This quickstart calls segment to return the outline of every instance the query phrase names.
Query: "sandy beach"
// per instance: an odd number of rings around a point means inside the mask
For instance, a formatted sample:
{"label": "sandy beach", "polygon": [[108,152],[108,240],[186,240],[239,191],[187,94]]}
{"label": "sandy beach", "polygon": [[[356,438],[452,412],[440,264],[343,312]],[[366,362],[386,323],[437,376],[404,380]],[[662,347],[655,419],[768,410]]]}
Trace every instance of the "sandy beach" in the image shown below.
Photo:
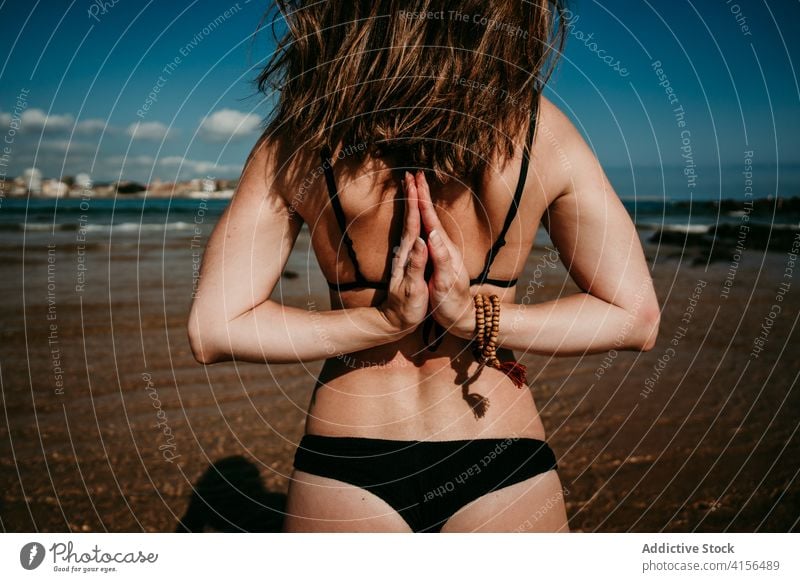
{"label": "sandy beach", "polygon": [[[199,253],[211,224],[205,223],[200,238],[192,230],[98,231],[79,241],[78,231],[4,233],[0,243],[0,318],[0,383],[4,413],[0,426],[0,525],[4,531],[254,531],[277,531],[296,445],[303,433],[304,415],[320,363],[311,365],[197,364],[190,353],[185,328]],[[709,252],[701,246],[647,243],[653,232],[641,232],[663,313],[658,344],[648,353],[623,352],[570,358],[522,357],[558,463],[572,531],[775,532],[797,531],[800,508],[797,354],[800,271],[785,246],[767,252],[748,247],[737,261],[726,251]],[[273,297],[287,304],[328,306],[328,294],[303,233],[286,267],[298,276],[283,278]],[[520,279],[519,296],[529,292],[534,303],[577,290],[551,250],[542,244],[534,250]]]}

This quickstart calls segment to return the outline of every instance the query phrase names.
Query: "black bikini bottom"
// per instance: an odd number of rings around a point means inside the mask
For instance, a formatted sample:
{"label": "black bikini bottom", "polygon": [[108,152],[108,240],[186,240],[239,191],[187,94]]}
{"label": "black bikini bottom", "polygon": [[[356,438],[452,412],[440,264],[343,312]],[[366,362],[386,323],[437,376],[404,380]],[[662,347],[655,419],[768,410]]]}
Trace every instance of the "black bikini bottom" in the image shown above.
{"label": "black bikini bottom", "polygon": [[485,439],[446,441],[404,441],[351,437],[334,437],[306,434],[301,440],[294,459],[294,466],[297,470],[341,481],[367,490],[384,500],[400,514],[414,532],[437,532],[456,511],[468,503],[488,493],[517,483],[557,468],[555,455],[545,441],[527,438]]}

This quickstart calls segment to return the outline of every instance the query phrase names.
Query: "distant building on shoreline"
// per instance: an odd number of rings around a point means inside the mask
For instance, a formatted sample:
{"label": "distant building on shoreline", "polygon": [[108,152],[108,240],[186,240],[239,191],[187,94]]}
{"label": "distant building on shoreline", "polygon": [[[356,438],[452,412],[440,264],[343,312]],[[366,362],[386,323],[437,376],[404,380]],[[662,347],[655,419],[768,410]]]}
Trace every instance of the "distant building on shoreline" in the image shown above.
{"label": "distant building on shoreline", "polygon": [[0,192],[3,196],[14,197],[77,198],[89,197],[93,198],[134,197],[173,198],[207,198],[226,199],[231,198],[238,183],[238,179],[195,178],[183,181],[165,182],[157,178],[148,184],[144,184],[129,180],[123,180],[107,183],[93,183],[88,173],[79,173],[75,177],[69,176],[43,179],[41,172],[35,168],[27,168],[22,175],[12,179],[0,179]]}

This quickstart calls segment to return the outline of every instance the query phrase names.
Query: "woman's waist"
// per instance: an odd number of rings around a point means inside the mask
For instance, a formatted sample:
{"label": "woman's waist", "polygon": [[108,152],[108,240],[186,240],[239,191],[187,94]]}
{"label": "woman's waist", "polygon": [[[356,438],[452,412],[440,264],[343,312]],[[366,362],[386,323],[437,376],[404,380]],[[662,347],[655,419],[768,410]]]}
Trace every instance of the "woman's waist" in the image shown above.
{"label": "woman's waist", "polygon": [[471,357],[457,356],[453,358],[428,358],[423,364],[402,357],[362,363],[354,358],[349,361],[339,358],[327,361],[321,372],[309,413],[307,433],[337,436],[359,436],[373,438],[417,439],[496,438],[513,435],[544,439],[544,430],[529,387],[517,388],[506,375],[492,368],[485,367],[476,375],[477,363]]}
{"label": "woman's waist", "polygon": [[[470,350],[459,346],[447,346],[443,349],[426,353],[421,350],[404,349],[396,346],[383,346],[349,354],[343,354],[326,360],[318,376],[318,384],[333,388],[333,392],[355,396],[396,398],[411,402],[423,402],[432,399],[439,400],[467,384],[470,391],[477,389],[492,390],[501,385],[514,387],[513,382],[504,373],[487,366],[481,367]],[[501,361],[513,358],[513,354],[506,350],[499,351],[498,356]]]}
{"label": "woman's waist", "polygon": [[[415,375],[422,379],[436,379],[442,370],[448,369],[461,373],[477,368],[472,342],[446,333],[439,343],[432,345],[424,342],[413,333],[399,341],[381,345],[347,354],[342,354],[326,359],[320,376],[326,381],[366,371],[376,375],[385,375],[391,382],[391,377],[396,377],[399,382],[404,383]],[[511,350],[500,348],[495,352],[500,361],[505,361],[515,358]]]}

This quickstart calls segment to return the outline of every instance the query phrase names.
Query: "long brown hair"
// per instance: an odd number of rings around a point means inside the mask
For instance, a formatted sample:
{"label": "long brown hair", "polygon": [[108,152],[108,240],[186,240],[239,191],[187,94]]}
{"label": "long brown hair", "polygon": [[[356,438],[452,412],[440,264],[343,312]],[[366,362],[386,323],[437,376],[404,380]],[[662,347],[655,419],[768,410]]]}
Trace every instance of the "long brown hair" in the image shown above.
{"label": "long brown hair", "polygon": [[299,146],[317,149],[327,145],[357,146],[359,152],[372,155],[390,153],[406,164],[431,169],[439,180],[477,175],[499,153],[504,159],[513,157],[516,137],[523,134],[531,114],[563,48],[566,35],[564,0],[469,0],[457,3],[440,0],[273,0],[272,25],[287,26],[274,54],[256,79],[258,89],[268,95],[277,90],[280,94],[263,135],[291,135]]}

